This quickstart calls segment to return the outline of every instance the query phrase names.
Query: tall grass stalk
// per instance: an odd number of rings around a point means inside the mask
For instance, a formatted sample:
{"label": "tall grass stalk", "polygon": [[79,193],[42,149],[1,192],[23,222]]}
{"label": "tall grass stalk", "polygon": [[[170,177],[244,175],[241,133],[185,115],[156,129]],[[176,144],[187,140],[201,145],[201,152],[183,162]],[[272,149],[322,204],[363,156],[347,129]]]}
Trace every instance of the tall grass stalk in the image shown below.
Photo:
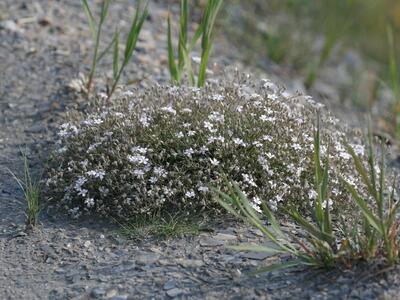
{"label": "tall grass stalk", "polygon": [[22,191],[23,191],[25,200],[27,204],[26,213],[26,226],[35,226],[37,223],[38,215],[40,211],[40,185],[39,180],[34,180],[32,177],[26,153],[22,152],[23,159],[24,165],[24,174],[22,178],[20,178],[14,173],[9,169],[8,170],[11,175],[15,180],[18,184]]}
{"label": "tall grass stalk", "polygon": [[400,140],[400,79],[396,55],[396,50],[394,37],[393,30],[392,26],[387,25],[387,31],[388,51],[389,51],[388,55],[389,59],[389,75],[391,87],[393,94],[395,98],[395,104],[393,120],[394,120],[394,127],[397,140]]}
{"label": "tall grass stalk", "polygon": [[108,98],[109,100],[115,91],[121,76],[126,66],[127,66],[133,55],[139,35],[145,20],[148,15],[148,4],[146,4],[142,12],[141,7],[141,1],[137,2],[136,10],[125,44],[125,50],[121,63],[119,53],[120,33],[118,27],[115,32],[112,41],[108,44],[103,52],[99,53],[101,29],[106,18],[110,2],[110,0],[105,0],[103,1],[101,10],[99,24],[96,24],[93,15],[87,2],[87,0],[82,0],[84,9],[88,18],[89,26],[93,36],[95,43],[92,65],[89,75],[87,86],[88,93],[90,93],[91,88],[97,64],[107,53],[113,49],[113,82],[111,86],[108,90]]}
{"label": "tall grass stalk", "polygon": [[88,19],[89,27],[91,31],[93,39],[95,43],[94,49],[94,53],[92,59],[92,63],[88,79],[87,86],[87,90],[89,94],[92,87],[94,74],[98,63],[101,58],[99,55],[100,38],[103,24],[106,18],[108,11],[110,0],[104,0],[102,4],[100,16],[99,24],[97,25],[90,8],[88,4],[87,0],[82,0],[84,9]]}
{"label": "tall grass stalk", "polygon": [[186,70],[186,72],[190,84],[195,86],[195,75],[192,68],[190,54],[200,38],[201,38],[201,57],[199,70],[197,78],[197,86],[200,87],[204,86],[205,82],[207,66],[212,46],[212,33],[217,15],[222,5],[223,0],[208,0],[205,8],[201,22],[199,26],[191,40],[190,45],[187,38],[189,9],[187,0],[181,0],[181,5],[178,49],[178,61],[176,64],[172,38],[171,15],[168,16],[167,25],[167,39],[169,67],[172,82],[179,85]]}

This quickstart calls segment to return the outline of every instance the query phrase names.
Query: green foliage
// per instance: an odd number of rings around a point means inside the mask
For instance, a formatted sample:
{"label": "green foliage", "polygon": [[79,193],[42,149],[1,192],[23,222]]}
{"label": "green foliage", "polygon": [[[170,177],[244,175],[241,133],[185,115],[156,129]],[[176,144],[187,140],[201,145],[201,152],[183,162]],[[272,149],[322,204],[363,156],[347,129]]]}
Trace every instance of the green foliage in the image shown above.
{"label": "green foliage", "polygon": [[128,64],[132,57],[135,49],[138,38],[144,22],[148,14],[147,4],[142,12],[141,9],[141,1],[137,2],[136,12],[126,39],[124,54],[121,63],[119,53],[120,33],[117,28],[115,32],[112,41],[105,48],[103,52],[99,53],[101,30],[107,16],[110,0],[103,0],[100,15],[99,23],[97,25],[87,1],[88,0],[82,0],[84,9],[88,19],[89,27],[92,33],[93,38],[95,42],[93,58],[92,59],[92,65],[87,84],[87,91],[90,93],[96,68],[99,61],[113,48],[113,83],[108,92],[108,99],[112,96],[119,81],[124,69]]}
{"label": "green foliage", "polygon": [[199,217],[190,216],[190,220],[188,216],[177,214],[174,215],[157,213],[149,216],[143,216],[120,223],[121,231],[122,235],[128,238],[134,238],[132,239],[142,240],[150,237],[158,239],[165,239],[187,235],[196,235],[201,231],[202,221]]}
{"label": "green foliage", "polygon": [[[270,271],[275,269],[300,265],[329,268],[334,267],[340,262],[352,263],[360,258],[369,259],[379,256],[385,257],[388,265],[399,262],[398,233],[398,221],[396,215],[400,204],[394,200],[394,184],[388,194],[385,188],[385,166],[383,150],[379,170],[379,179],[377,180],[371,133],[369,135],[369,150],[368,161],[370,168],[368,172],[363,165],[362,159],[347,142],[346,147],[354,161],[355,167],[368,189],[368,196],[375,200],[374,206],[369,203],[369,199],[365,197],[354,188],[352,184],[344,180],[348,190],[356,203],[360,213],[363,217],[361,223],[356,222],[350,231],[347,226],[349,222],[343,218],[338,225],[333,224],[329,204],[328,184],[329,176],[328,168],[329,164],[329,156],[326,157],[325,164],[321,166],[320,149],[320,132],[319,127],[314,134],[314,150],[315,184],[317,192],[317,196],[313,206],[313,222],[303,216],[295,208],[288,209],[287,213],[301,228],[294,233],[284,234],[271,211],[265,203],[261,203],[262,212],[272,226],[265,226],[253,205],[242,192],[236,183],[228,183],[229,192],[225,193],[215,189],[216,199],[226,210],[238,218],[248,222],[263,232],[275,246],[274,248],[261,246],[247,245],[235,246],[231,248],[243,251],[257,251],[275,254],[288,253],[296,259],[287,263],[269,266],[259,271]],[[341,235],[337,228],[343,228]]]}
{"label": "green foliage", "polygon": [[22,178],[20,178],[14,173],[10,170],[8,170],[12,176],[18,184],[22,191],[23,191],[25,200],[27,205],[26,212],[26,226],[36,226],[38,217],[40,210],[40,199],[41,187],[39,181],[34,180],[32,177],[26,153],[21,151],[23,157],[24,169],[24,174]]}
{"label": "green foliage", "polygon": [[197,78],[197,86],[201,87],[205,85],[206,70],[212,46],[212,33],[216,18],[220,9],[222,4],[222,0],[208,0],[205,9],[202,20],[189,45],[187,33],[188,29],[188,23],[189,9],[187,0],[181,0],[181,8],[179,24],[180,24],[179,31],[178,54],[178,62],[176,65],[174,51],[172,41],[171,16],[168,16],[167,27],[167,39],[169,67],[172,82],[179,85],[182,81],[183,77],[186,71],[190,85],[195,85],[195,75],[191,65],[191,59],[190,54],[199,39],[201,38],[201,57],[199,70]]}
{"label": "green foliage", "polygon": [[368,171],[364,166],[360,158],[351,146],[346,145],[347,148],[354,161],[357,170],[364,183],[368,187],[369,193],[369,197],[373,199],[375,205],[371,205],[369,199],[360,195],[350,183],[345,181],[348,189],[361,212],[364,218],[364,222],[369,229],[365,231],[366,238],[371,243],[379,246],[383,244],[384,255],[389,265],[399,262],[399,246],[397,213],[400,206],[400,201],[396,202],[394,198],[395,188],[395,179],[389,191],[386,190],[385,171],[385,163],[383,145],[381,151],[381,158],[379,164],[379,174],[377,174],[376,167],[376,163],[373,151],[372,133],[370,128],[368,137],[369,143]]}

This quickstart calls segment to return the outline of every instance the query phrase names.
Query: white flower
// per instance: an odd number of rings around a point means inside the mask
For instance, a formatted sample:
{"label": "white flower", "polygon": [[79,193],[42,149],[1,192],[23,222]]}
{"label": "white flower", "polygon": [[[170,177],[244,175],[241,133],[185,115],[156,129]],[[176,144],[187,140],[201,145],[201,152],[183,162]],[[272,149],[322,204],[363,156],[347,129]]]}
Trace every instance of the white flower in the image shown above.
{"label": "white flower", "polygon": [[344,151],[340,152],[339,151],[339,156],[344,159],[346,160],[350,160],[352,158],[350,154]]}
{"label": "white flower", "polygon": [[214,95],[212,96],[212,100],[217,101],[222,101],[224,100],[224,96],[219,94]]}
{"label": "white flower", "polygon": [[134,153],[146,154],[149,150],[148,148],[137,146],[134,147],[130,150]]}
{"label": "white flower", "polygon": [[183,111],[181,112],[186,113],[192,113],[192,110],[189,108],[185,108],[181,110]]}
{"label": "white flower", "polygon": [[262,211],[258,204],[251,202],[250,203],[250,204],[254,210],[255,210],[259,213],[262,213]]}
{"label": "white flower", "polygon": [[200,186],[199,188],[198,186],[198,191],[203,193],[207,193],[209,190],[209,188],[205,186]]}
{"label": "white flower", "polygon": [[184,195],[188,198],[194,198],[196,195],[194,191],[192,190],[188,191],[185,193],[186,194]]}
{"label": "white flower", "polygon": [[105,171],[101,170],[92,170],[85,173],[90,176],[95,178],[99,178],[101,180],[103,179],[105,175]]}
{"label": "white flower", "polygon": [[127,158],[131,163],[138,164],[146,165],[149,164],[149,159],[144,156],[139,154],[137,155],[128,155]]}
{"label": "white flower", "polygon": [[194,150],[191,148],[187,149],[184,151],[184,153],[187,157],[192,158],[192,154],[194,154]]}
{"label": "white flower", "polygon": [[261,138],[265,141],[272,142],[273,138],[269,135],[265,135]]}
{"label": "white flower", "polygon": [[257,187],[257,185],[254,181],[253,177],[251,175],[243,173],[242,176],[244,180],[244,182],[245,182],[254,187]]}
{"label": "white flower", "polygon": [[208,148],[206,146],[202,146],[200,149],[200,152],[203,156],[208,150]]}
{"label": "white flower", "polygon": [[145,174],[144,170],[140,169],[135,169],[137,170],[134,170],[133,174],[138,178],[144,179],[143,178],[144,174]]}
{"label": "white flower", "polygon": [[214,166],[218,166],[220,163],[217,159],[213,158],[210,158],[210,163]]}
{"label": "white flower", "polygon": [[99,118],[90,118],[88,119],[83,121],[82,124],[89,126],[102,124],[103,122],[103,120]]}
{"label": "white flower", "polygon": [[148,127],[150,124],[150,118],[145,114],[144,114],[140,117],[139,121],[142,125],[144,127]]}
{"label": "white flower", "polygon": [[246,145],[242,139],[238,138],[234,138],[233,141],[236,145],[242,146],[246,146]]}
{"label": "white flower", "polygon": [[179,131],[181,132],[179,132],[174,135],[178,138],[183,138],[184,136],[183,132]]}
{"label": "white flower", "polygon": [[237,106],[236,111],[239,112],[239,113],[243,111],[243,107],[244,106],[241,105]]}
{"label": "white flower", "polygon": [[133,97],[134,95],[134,93],[132,91],[128,90],[126,91],[122,94],[122,95],[126,97]]}
{"label": "white flower", "polygon": [[158,180],[158,178],[153,176],[149,178],[149,182],[153,184],[157,182]]}
{"label": "white flower", "polygon": [[212,112],[208,117],[211,121],[223,123],[224,121],[224,115],[220,114],[222,113],[216,112]]}
{"label": "white flower", "polygon": [[261,121],[266,122],[273,122],[277,119],[274,117],[269,117],[265,115],[261,115],[260,118]]}
{"label": "white flower", "polygon": [[92,198],[86,198],[85,201],[86,206],[89,208],[93,207],[95,203],[94,199]]}
{"label": "white flower", "polygon": [[297,151],[301,150],[301,148],[300,144],[296,143],[294,144],[292,144],[292,148]]}
{"label": "white flower", "polygon": [[208,121],[204,121],[204,128],[208,129],[209,131],[214,132],[213,129],[213,124]]}
{"label": "white flower", "polygon": [[172,115],[176,115],[176,110],[171,107],[173,106],[165,106],[167,107],[162,107],[161,110],[165,112],[171,113]]}
{"label": "white flower", "polygon": [[191,130],[190,132],[189,130],[187,134],[190,138],[190,136],[194,136],[196,133],[196,131]]}

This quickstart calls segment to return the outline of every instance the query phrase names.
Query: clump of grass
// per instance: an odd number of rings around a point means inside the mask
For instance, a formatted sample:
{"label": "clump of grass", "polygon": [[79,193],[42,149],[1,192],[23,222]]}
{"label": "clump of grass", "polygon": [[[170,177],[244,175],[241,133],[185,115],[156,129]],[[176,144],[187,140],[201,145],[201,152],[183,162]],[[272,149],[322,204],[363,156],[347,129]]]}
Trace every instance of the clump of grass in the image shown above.
{"label": "clump of grass", "polygon": [[122,235],[128,238],[132,238],[142,240],[150,237],[158,239],[164,239],[183,236],[186,235],[197,235],[201,230],[201,222],[200,218],[191,216],[189,220],[188,216],[180,214],[162,214],[159,213],[155,214],[142,216],[123,223],[118,222],[120,225],[120,230]]}
{"label": "clump of grass", "polygon": [[188,26],[189,8],[187,0],[181,0],[180,24],[179,31],[178,54],[178,63],[175,62],[175,56],[172,41],[171,16],[168,16],[168,23],[167,38],[168,48],[169,68],[172,82],[179,85],[182,81],[184,73],[186,72],[190,84],[195,86],[195,75],[191,65],[191,59],[190,54],[201,36],[201,55],[200,66],[197,78],[197,86],[200,87],[204,86],[205,82],[207,65],[212,46],[212,32],[215,22],[217,16],[222,4],[222,0],[208,0],[205,9],[202,20],[189,45],[188,42]]}
{"label": "clump of grass", "polygon": [[[228,183],[229,187],[228,194],[215,189],[217,200],[228,212],[260,229],[273,243],[274,247],[247,245],[239,245],[231,248],[243,251],[256,251],[277,254],[289,254],[296,259],[287,262],[269,266],[259,271],[267,271],[300,265],[314,267],[331,268],[337,266],[339,262],[344,262],[348,265],[362,258],[367,259],[383,256],[389,266],[399,261],[398,232],[398,221],[396,215],[400,204],[394,200],[395,186],[389,192],[385,191],[385,166],[383,152],[379,170],[379,179],[377,179],[371,134],[369,134],[369,152],[368,161],[370,168],[369,173],[364,167],[360,157],[355,152],[353,148],[346,143],[347,150],[353,159],[355,167],[367,188],[369,193],[367,198],[360,194],[350,182],[344,181],[362,216],[362,222],[354,224],[351,230],[344,230],[341,235],[338,228],[347,228],[346,221],[342,220],[342,224],[333,224],[330,210],[329,187],[329,174],[328,169],[330,156],[326,156],[324,165],[321,165],[320,150],[320,132],[318,128],[314,135],[315,188],[318,193],[312,208],[312,222],[302,215],[294,208],[287,209],[287,214],[302,228],[295,233],[284,233],[273,214],[265,203],[261,201],[259,209],[254,209],[254,203],[250,202],[236,183]],[[258,210],[262,212],[272,226],[267,228],[259,217]],[[370,202],[371,197],[376,203]]]}
{"label": "clump of grass", "polygon": [[[369,150],[368,161],[369,169],[365,168],[360,158],[351,146],[346,145],[347,148],[354,161],[355,166],[369,192],[369,198],[364,197],[357,192],[353,185],[345,180],[347,188],[362,213],[364,224],[369,227],[364,231],[366,240],[370,241],[369,245],[373,245],[372,249],[376,248],[377,253],[384,255],[389,265],[399,262],[399,240],[398,231],[399,221],[397,217],[397,213],[400,206],[400,201],[396,202],[395,195],[395,178],[390,190],[386,190],[385,169],[385,159],[382,145],[378,173],[376,169],[376,160],[373,153],[372,136],[371,129],[369,129],[368,139],[369,141]],[[372,205],[370,199],[373,199]]]}
{"label": "clump of grass", "polygon": [[40,204],[40,194],[41,190],[40,181],[32,179],[31,171],[29,167],[29,163],[25,152],[21,152],[23,157],[24,169],[24,174],[22,178],[19,178],[15,173],[10,170],[8,170],[12,176],[18,184],[22,191],[23,191],[25,200],[27,205],[26,210],[26,226],[35,226],[37,223],[39,213],[41,209]]}
{"label": "clump of grass", "polygon": [[141,11],[141,1],[137,2],[136,12],[131,25],[125,44],[125,51],[122,60],[122,64],[120,61],[119,48],[120,33],[118,27],[115,32],[112,41],[106,46],[104,51],[100,53],[99,51],[102,28],[107,16],[110,0],[104,0],[101,7],[100,18],[97,25],[87,1],[87,0],[83,0],[83,6],[87,16],[90,29],[95,43],[91,69],[88,77],[87,88],[88,93],[90,93],[92,87],[94,74],[98,63],[112,48],[113,50],[113,82],[111,86],[108,90],[108,100],[115,91],[116,87],[125,68],[128,64],[132,57],[135,49],[138,38],[144,22],[148,14],[147,3],[143,11]]}

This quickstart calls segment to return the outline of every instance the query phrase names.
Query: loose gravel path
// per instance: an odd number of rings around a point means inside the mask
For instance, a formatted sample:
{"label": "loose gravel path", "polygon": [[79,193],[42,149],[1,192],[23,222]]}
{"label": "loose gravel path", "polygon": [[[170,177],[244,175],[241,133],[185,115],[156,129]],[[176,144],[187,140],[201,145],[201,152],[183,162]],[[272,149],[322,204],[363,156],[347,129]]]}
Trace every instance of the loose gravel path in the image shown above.
{"label": "loose gravel path", "polygon": [[[224,222],[209,232],[193,237],[185,237],[159,241],[152,240],[136,241],[121,238],[114,226],[98,220],[74,221],[58,214],[42,213],[39,226],[28,234],[24,232],[24,207],[22,194],[8,172],[7,167],[20,175],[22,168],[20,149],[26,149],[33,169],[37,172],[43,168],[54,139],[55,128],[63,121],[68,106],[84,106],[84,100],[67,86],[77,76],[79,71],[87,72],[92,44],[80,0],[63,1],[47,0],[1,0],[0,5],[0,253],[0,299],[222,299],[400,299],[399,271],[395,269],[380,275],[370,266],[361,265],[352,270],[325,272],[295,269],[254,276],[247,275],[248,270],[276,261],[276,257],[254,253],[236,253],[225,248],[227,244],[238,242],[265,242],[258,232],[232,222]],[[141,86],[168,80],[165,35],[165,18],[167,14],[167,1],[151,1],[149,19],[144,26],[135,60],[126,72],[124,80]],[[112,4],[111,19],[126,27],[133,13],[134,1],[122,0]],[[227,48],[217,43],[214,61],[228,63],[226,57],[234,57],[231,53],[224,55]],[[170,1],[170,8],[175,12],[179,8],[175,1]],[[105,66],[100,66],[99,72],[104,79]]]}

